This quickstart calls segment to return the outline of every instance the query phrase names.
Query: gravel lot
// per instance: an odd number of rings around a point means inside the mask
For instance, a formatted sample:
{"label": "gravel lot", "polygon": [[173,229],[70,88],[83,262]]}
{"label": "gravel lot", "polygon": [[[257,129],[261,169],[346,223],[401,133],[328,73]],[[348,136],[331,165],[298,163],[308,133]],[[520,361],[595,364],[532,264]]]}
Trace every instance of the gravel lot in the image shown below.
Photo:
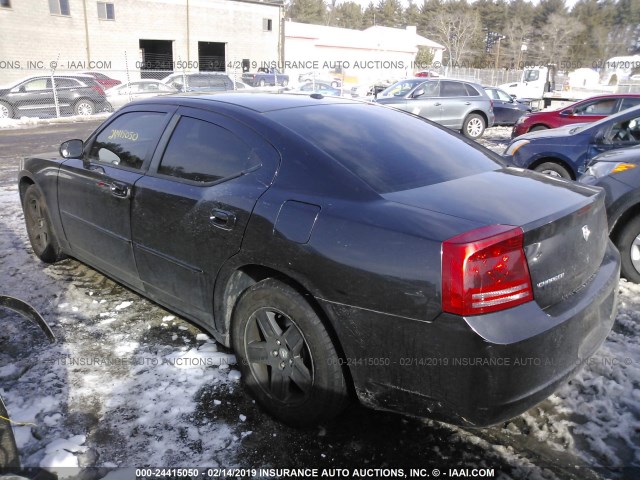
{"label": "gravel lot", "polygon": [[[15,180],[20,156],[55,150],[63,139],[85,138],[98,124],[94,122],[35,125],[0,132],[0,293],[23,298],[39,310],[52,327],[58,340],[53,346],[23,318],[7,310],[0,310],[0,392],[13,419],[35,425],[14,427],[24,466],[53,468],[61,477],[82,473],[83,478],[102,478],[116,467],[349,468],[402,468],[408,477],[409,468],[437,469],[451,477],[449,469],[493,468],[497,478],[578,478],[640,478],[640,287],[621,281],[618,321],[604,345],[574,380],[540,405],[506,424],[483,430],[466,430],[435,422],[368,410],[354,405],[334,421],[310,430],[295,430],[270,420],[242,389],[233,354],[191,324],[71,258],[54,265],[44,265],[33,254],[28,244]],[[480,143],[500,153],[505,147],[511,130],[507,128],[488,129]]]}

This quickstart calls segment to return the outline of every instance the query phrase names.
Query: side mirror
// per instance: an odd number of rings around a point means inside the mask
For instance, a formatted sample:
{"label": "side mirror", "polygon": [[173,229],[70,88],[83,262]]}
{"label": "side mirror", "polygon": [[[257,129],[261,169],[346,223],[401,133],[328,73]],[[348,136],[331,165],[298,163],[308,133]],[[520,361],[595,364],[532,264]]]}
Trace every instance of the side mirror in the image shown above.
{"label": "side mirror", "polygon": [[563,116],[569,116],[574,114],[574,111],[571,109],[567,109],[569,110],[564,110],[560,112],[560,115]]}
{"label": "side mirror", "polygon": [[78,139],[72,139],[62,143],[59,150],[60,154],[63,158],[79,158],[83,156],[83,150],[84,148],[83,141]]}
{"label": "side mirror", "polygon": [[422,88],[421,88],[412,93],[411,98],[416,98],[421,96],[425,94],[425,90]]}

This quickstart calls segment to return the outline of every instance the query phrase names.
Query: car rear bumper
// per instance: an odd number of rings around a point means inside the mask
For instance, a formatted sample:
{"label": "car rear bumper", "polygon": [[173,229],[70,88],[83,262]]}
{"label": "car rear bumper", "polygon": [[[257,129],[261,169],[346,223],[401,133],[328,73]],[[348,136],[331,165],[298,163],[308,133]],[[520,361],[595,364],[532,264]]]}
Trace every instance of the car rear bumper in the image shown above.
{"label": "car rear bumper", "polygon": [[585,286],[562,302],[544,311],[534,302],[496,313],[466,318],[444,313],[431,323],[323,302],[323,306],[328,310],[343,351],[342,362],[351,373],[357,394],[362,403],[370,407],[429,417],[459,425],[480,427],[499,423],[520,414],[546,398],[561,384],[574,375],[603,342],[611,329],[615,318],[620,261],[614,246],[609,242],[605,257],[599,270]]}

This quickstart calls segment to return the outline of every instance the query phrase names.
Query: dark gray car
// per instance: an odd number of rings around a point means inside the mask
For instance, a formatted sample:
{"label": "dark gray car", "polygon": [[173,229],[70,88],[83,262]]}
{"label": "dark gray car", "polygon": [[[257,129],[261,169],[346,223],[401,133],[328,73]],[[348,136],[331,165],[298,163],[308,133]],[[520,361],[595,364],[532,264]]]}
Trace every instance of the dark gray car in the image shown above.
{"label": "dark gray car", "polygon": [[0,118],[18,118],[22,116],[56,115],[56,96],[60,114],[91,115],[109,108],[103,88],[92,77],[84,75],[67,75],[63,76],[36,76],[0,88]]}
{"label": "dark gray car", "polygon": [[382,91],[376,98],[376,102],[394,107],[418,115],[455,130],[460,130],[466,136],[473,139],[479,138],[487,127],[491,127],[495,120],[492,101],[480,85],[458,80],[434,80],[422,78],[410,78],[396,83]]}

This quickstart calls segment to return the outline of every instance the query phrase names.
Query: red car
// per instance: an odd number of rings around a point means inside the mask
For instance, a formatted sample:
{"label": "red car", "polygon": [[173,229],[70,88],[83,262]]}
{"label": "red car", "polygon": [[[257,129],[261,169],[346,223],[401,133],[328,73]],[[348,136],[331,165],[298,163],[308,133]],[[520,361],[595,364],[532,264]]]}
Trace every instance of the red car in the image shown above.
{"label": "red car", "polygon": [[610,115],[634,106],[640,105],[640,94],[616,94],[598,96],[577,102],[559,110],[534,112],[524,115],[516,122],[512,132],[512,138],[519,136],[528,132],[560,127],[566,125],[577,123],[587,123],[596,121]]}
{"label": "red car", "polygon": [[418,72],[413,76],[418,77],[438,78],[440,77],[439,73],[432,70],[423,70]]}
{"label": "red car", "polygon": [[101,73],[95,72],[84,72],[83,75],[88,75],[94,78],[103,88],[105,90],[122,83],[121,81],[111,78]]}

